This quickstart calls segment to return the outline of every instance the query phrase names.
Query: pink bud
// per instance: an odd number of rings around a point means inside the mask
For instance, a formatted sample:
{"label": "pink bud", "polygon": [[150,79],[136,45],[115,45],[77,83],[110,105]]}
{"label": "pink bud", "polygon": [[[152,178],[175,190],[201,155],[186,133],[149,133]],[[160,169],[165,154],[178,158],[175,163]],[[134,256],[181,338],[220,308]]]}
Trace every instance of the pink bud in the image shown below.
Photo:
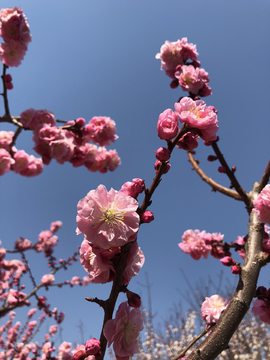
{"label": "pink bud", "polygon": [[223,265],[227,266],[231,266],[235,264],[236,263],[230,256],[226,256],[221,259],[220,260]]}
{"label": "pink bud", "polygon": [[135,293],[128,290],[126,293],[128,301],[129,306],[136,308],[139,308],[141,305],[141,299],[139,295]]}
{"label": "pink bud", "polygon": [[221,166],[218,168],[218,172],[223,173],[225,173],[226,169],[225,171],[225,167]]}
{"label": "pink bud", "polygon": [[239,274],[240,272],[240,266],[234,265],[231,267],[231,270],[232,274]]}
{"label": "pink bud", "polygon": [[233,174],[236,170],[236,166],[233,166],[232,169]]}
{"label": "pink bud", "polygon": [[168,161],[170,158],[170,154],[171,154],[170,150],[166,149],[168,148],[161,147],[156,151],[155,152],[157,160],[161,161],[162,162]]}
{"label": "pink bud", "polygon": [[94,338],[93,338],[89,340],[85,343],[85,349],[87,356],[90,355],[95,355],[99,353],[101,348],[100,345],[100,341]]}
{"label": "pink bud", "polygon": [[77,121],[76,122],[77,126],[82,127],[83,127],[85,123],[85,119],[83,118],[79,118],[75,120]]}
{"label": "pink bud", "polygon": [[142,221],[145,223],[149,223],[153,221],[154,220],[154,216],[152,212],[150,211],[145,211],[141,216]]}
{"label": "pink bud", "polygon": [[[156,171],[156,173],[158,172],[160,167],[162,163],[161,163],[158,159],[155,163],[154,167]],[[166,174],[169,170],[171,166],[168,162],[166,165],[165,171],[164,169],[163,174]]]}

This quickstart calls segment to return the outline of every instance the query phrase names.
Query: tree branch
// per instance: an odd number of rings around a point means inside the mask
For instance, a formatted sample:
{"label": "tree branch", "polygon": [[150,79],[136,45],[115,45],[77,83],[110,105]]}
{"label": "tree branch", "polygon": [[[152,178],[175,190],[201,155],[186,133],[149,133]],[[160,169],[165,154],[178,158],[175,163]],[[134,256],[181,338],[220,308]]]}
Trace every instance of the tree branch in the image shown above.
{"label": "tree branch", "polygon": [[191,152],[188,152],[188,157],[194,169],[198,174],[201,178],[201,179],[211,186],[213,191],[217,191],[223,194],[233,198],[236,200],[243,201],[243,200],[239,194],[234,190],[229,189],[219,184],[212,179],[207,176],[201,169],[198,165]]}

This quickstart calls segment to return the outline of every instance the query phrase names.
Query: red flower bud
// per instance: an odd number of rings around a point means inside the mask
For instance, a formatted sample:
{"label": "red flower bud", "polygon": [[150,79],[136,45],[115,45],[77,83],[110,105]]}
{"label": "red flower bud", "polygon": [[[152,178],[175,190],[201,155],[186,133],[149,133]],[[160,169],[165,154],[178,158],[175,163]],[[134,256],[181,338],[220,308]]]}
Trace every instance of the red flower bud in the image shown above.
{"label": "red flower bud", "polygon": [[126,293],[127,297],[129,306],[136,308],[140,307],[141,305],[141,299],[139,295],[128,290],[127,291]]}

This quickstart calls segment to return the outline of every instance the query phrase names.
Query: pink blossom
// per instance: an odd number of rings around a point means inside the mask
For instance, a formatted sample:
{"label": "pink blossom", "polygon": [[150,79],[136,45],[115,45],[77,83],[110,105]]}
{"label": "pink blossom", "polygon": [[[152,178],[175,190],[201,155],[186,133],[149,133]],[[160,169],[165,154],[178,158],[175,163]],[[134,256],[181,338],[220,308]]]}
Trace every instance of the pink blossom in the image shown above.
{"label": "pink blossom", "polygon": [[12,142],[14,134],[14,132],[10,131],[0,131],[0,148],[2,148],[8,151],[10,151],[10,146]]}
{"label": "pink blossom", "polygon": [[107,250],[108,248],[122,246],[129,241],[133,241],[136,237],[139,226],[140,219],[136,211],[138,207],[138,203],[134,198],[127,196],[112,189],[108,193],[104,185],[99,185],[97,189],[89,192],[86,197],[79,201],[77,208],[78,214],[76,219],[78,227],[78,232],[82,232],[86,235],[86,239],[91,244]]}
{"label": "pink blossom", "polygon": [[108,163],[107,168],[108,166],[109,171],[113,171],[121,164],[121,160],[116,150],[109,150],[107,153]]}
{"label": "pink blossom", "polygon": [[56,222],[52,222],[50,226],[50,231],[53,233],[57,232],[62,226],[62,222],[60,221],[54,221]]}
{"label": "pink blossom", "polygon": [[70,284],[75,285],[80,285],[81,281],[80,282],[80,277],[76,276],[75,276],[71,279]]}
{"label": "pink blossom", "polygon": [[36,313],[37,309],[35,308],[31,308],[33,309],[30,309],[27,315],[29,316],[27,317],[31,317]]}
{"label": "pink blossom", "polygon": [[[238,236],[236,241],[235,242],[240,245],[245,245],[245,242],[244,237]],[[246,258],[245,257],[245,249],[240,249],[242,250],[238,250],[238,252],[242,259]]]}
{"label": "pink blossom", "polygon": [[191,65],[184,65],[176,69],[175,76],[179,81],[180,86],[181,86],[183,91],[187,91],[194,94],[198,94],[199,90],[204,86],[202,85],[206,85],[209,83],[209,79],[208,74],[204,69],[195,68]]}
{"label": "pink blossom", "polygon": [[229,300],[229,297],[224,300],[222,296],[216,295],[214,295],[210,297],[210,298],[206,297],[204,302],[203,302],[201,307],[202,317],[207,323],[208,324],[212,324],[217,322],[221,314],[226,308],[228,304]]}
{"label": "pink blossom", "polygon": [[159,115],[159,118],[157,126],[158,135],[160,139],[169,140],[173,139],[176,135],[178,131],[178,122],[177,115],[170,109],[168,109]]}
{"label": "pink blossom", "polygon": [[115,254],[119,252],[118,248],[106,250],[101,249],[97,247],[93,247],[87,242],[89,241],[84,240],[81,245],[80,252],[80,260],[83,267],[88,272],[90,281],[94,283],[106,283],[112,281],[114,277],[115,271],[113,267],[113,263],[111,261]]}
{"label": "pink blossom", "polygon": [[28,154],[23,150],[19,150],[14,153],[14,157],[15,163],[13,164],[11,169],[15,172],[18,173],[25,171],[28,167],[32,159],[30,155]]}
{"label": "pink blossom", "polygon": [[236,274],[236,275],[240,273],[241,269],[240,266],[236,265],[233,265],[231,268],[231,270],[232,274]]}
{"label": "pink blossom", "polygon": [[229,267],[235,264],[235,260],[233,260],[230,256],[226,256],[221,259],[220,260],[222,264]]}
{"label": "pink blossom", "polygon": [[175,68],[179,65],[182,65],[184,62],[181,51],[182,49],[181,41],[177,40],[176,42],[165,41],[165,44],[161,46],[160,53],[156,54],[156,59],[160,59],[161,61],[161,70],[165,69],[168,76],[174,78],[174,72]]}
{"label": "pink blossom", "polygon": [[264,300],[262,300],[256,299],[253,304],[252,310],[251,310],[255,316],[259,316],[260,320],[268,324],[270,324],[270,301],[266,299]]}
{"label": "pink blossom", "polygon": [[18,67],[23,59],[26,53],[26,49],[25,46],[18,42],[12,39],[8,43],[4,43],[0,44],[0,57],[2,62],[6,65],[12,67]]}
{"label": "pink blossom", "polygon": [[85,129],[88,133],[90,136],[91,140],[101,146],[108,145],[109,145],[117,139],[115,123],[113,120],[108,117],[93,117],[85,127]]}
{"label": "pink blossom", "polygon": [[184,61],[189,60],[187,59],[193,60],[193,62],[197,60],[198,55],[199,55],[196,48],[196,45],[191,44],[193,43],[188,43],[186,37],[185,37],[183,38],[182,38],[180,43],[181,43],[182,50],[181,48],[181,54]]}
{"label": "pink blossom", "polygon": [[71,343],[67,342],[63,341],[65,342],[62,342],[60,346],[59,345],[58,354],[59,360],[71,360],[72,358],[71,353],[70,355],[71,349]]}
{"label": "pink blossom", "polygon": [[55,280],[54,276],[51,274],[46,274],[45,276],[44,274],[41,280],[41,283],[46,286],[53,284]]}
{"label": "pink blossom", "polygon": [[204,242],[203,236],[205,235],[205,231],[200,232],[199,230],[189,230],[185,231],[182,237],[182,242],[178,244],[181,250],[186,253],[190,253],[191,257],[196,260],[200,259],[200,257],[207,258],[209,253],[211,250],[211,245],[206,245],[205,240]]}
{"label": "pink blossom", "polygon": [[17,239],[16,243],[15,241],[14,249],[21,251],[27,250],[31,248],[32,248],[32,242],[26,239],[21,237],[22,238]]}
{"label": "pink blossom", "polygon": [[126,264],[125,269],[123,274],[122,283],[126,285],[128,285],[132,277],[136,276],[143,265],[145,260],[145,259],[144,255],[142,251],[139,247],[137,242],[134,242],[132,245],[126,261]]}
{"label": "pink blossom", "polygon": [[175,104],[175,112],[179,117],[181,123],[187,123],[191,128],[195,128],[200,130],[200,135],[203,140],[210,141],[216,140],[216,133],[218,130],[218,125],[217,116],[215,112],[210,108],[206,106],[205,102],[201,100],[197,100],[193,101],[190,97],[185,97],[180,100],[180,102]]}
{"label": "pink blossom", "polygon": [[15,162],[15,161],[10,155],[8,151],[2,148],[0,148],[0,176],[3,175],[9,171],[11,167]]}
{"label": "pink blossom", "polygon": [[254,211],[256,212],[258,217],[261,222],[270,224],[270,184],[267,184],[262,190],[256,200],[252,201],[255,207]]}
{"label": "pink blossom", "polygon": [[49,332],[49,333],[51,337],[55,335],[58,330],[58,326],[56,325],[52,325],[51,327],[50,325]]}
{"label": "pink blossom", "polygon": [[127,302],[120,304],[115,316],[115,319],[109,320],[105,324],[103,332],[108,341],[108,347],[113,343],[113,347],[117,360],[129,360],[129,357],[131,357],[139,351],[137,339],[140,333],[143,329],[143,317],[139,308],[135,308],[131,310]]}
{"label": "pink blossom", "polygon": [[127,182],[123,184],[119,192],[120,193],[130,196],[136,199],[140,193],[142,193],[145,189],[145,180],[144,180],[136,178],[131,181],[133,182]]}
{"label": "pink blossom", "polygon": [[41,158],[37,158],[32,155],[31,154],[28,158],[28,167],[20,171],[20,175],[28,177],[31,177],[39,175],[43,170],[43,163]]}

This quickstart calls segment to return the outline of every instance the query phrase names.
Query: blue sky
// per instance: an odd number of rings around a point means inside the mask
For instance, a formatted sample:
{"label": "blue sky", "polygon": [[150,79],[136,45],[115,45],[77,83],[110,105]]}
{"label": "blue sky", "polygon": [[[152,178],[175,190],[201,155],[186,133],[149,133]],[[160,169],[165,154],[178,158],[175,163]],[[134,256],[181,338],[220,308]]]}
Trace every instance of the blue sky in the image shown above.
{"label": "blue sky", "polygon": [[[115,172],[105,174],[91,173],[85,168],[74,168],[69,164],[60,165],[53,161],[39,177],[28,179],[11,172],[0,178],[1,205],[0,209],[1,237],[4,246],[10,247],[18,237],[22,236],[34,242],[41,230],[47,229],[52,221],[63,220],[63,228],[58,232],[60,245],[55,254],[61,258],[69,257],[84,238],[75,235],[76,223],[76,207],[79,200],[101,183],[109,188],[120,189],[123,183],[137,177],[145,180],[147,188],[151,185],[154,174],[155,150],[165,144],[157,137],[156,126],[159,114],[168,108],[173,108],[179,97],[186,95],[179,89],[172,90],[169,86],[170,80],[160,69],[160,61],[155,58],[165,40],[175,41],[187,36],[189,42],[196,44],[202,66],[209,74],[213,95],[204,99],[208,105],[214,105],[218,111],[220,147],[229,164],[237,167],[236,175],[243,188],[249,192],[254,182],[259,181],[269,158],[269,111],[268,107],[270,74],[269,69],[270,52],[268,47],[270,5],[268,1],[195,1],[191,3],[177,0],[161,1],[95,0],[65,1],[12,1],[2,0],[1,7],[21,6],[28,18],[33,39],[22,65],[9,71],[13,77],[14,89],[9,94],[11,114],[16,115],[31,107],[51,110],[58,119],[68,120],[80,117],[88,120],[95,116],[109,116],[115,121],[119,138],[110,148],[117,149],[123,163]],[[247,233],[248,217],[243,204],[212,191],[191,169],[185,152],[175,149],[171,161],[171,170],[164,177],[154,196],[150,210],[154,213],[155,221],[142,226],[139,232],[138,242],[146,257],[146,262],[140,273],[130,284],[130,289],[141,293],[143,301],[147,299],[145,289],[138,283],[145,283],[145,271],[149,276],[152,287],[153,308],[158,314],[158,318],[166,317],[169,307],[180,300],[179,289],[186,294],[188,290],[179,268],[184,270],[192,284],[211,275],[215,281],[220,270],[233,282],[235,277],[215,259],[194,261],[177,247],[183,233],[186,229],[198,229],[225,234],[225,240],[229,242]],[[83,288],[52,289],[46,294],[51,304],[66,312],[66,319],[63,325],[63,339],[72,342],[81,342],[77,326],[81,318],[85,325],[85,340],[88,336],[99,337],[103,312],[94,304],[84,301],[84,296],[108,298],[110,285],[91,285]],[[201,142],[196,152],[202,168],[208,175],[228,187],[229,183],[224,175],[217,172],[218,163],[207,163],[207,156],[213,152]],[[38,280],[48,271],[42,257],[28,255]],[[19,138],[15,146],[32,154],[33,143],[30,132],[25,132]],[[78,263],[70,272],[61,274],[55,280],[87,274]],[[269,270],[263,268],[260,285],[269,286]],[[3,130],[13,130],[9,126],[3,125]],[[0,103],[0,110],[4,113],[3,104]]]}

